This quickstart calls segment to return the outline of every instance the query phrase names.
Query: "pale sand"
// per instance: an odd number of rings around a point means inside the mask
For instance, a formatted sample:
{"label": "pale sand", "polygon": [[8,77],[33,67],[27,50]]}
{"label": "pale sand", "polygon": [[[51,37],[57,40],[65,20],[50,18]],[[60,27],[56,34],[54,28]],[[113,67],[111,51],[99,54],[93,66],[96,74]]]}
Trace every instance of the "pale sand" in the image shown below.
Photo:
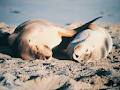
{"label": "pale sand", "polygon": [[[107,59],[96,61],[94,61],[90,63],[79,63],[69,60],[60,60],[52,58],[52,59],[47,61],[39,60],[23,61],[22,59],[9,56],[11,50],[6,46],[9,45],[5,43],[5,40],[4,33],[0,32],[0,45],[1,43],[0,50],[0,90],[48,90],[56,90],[54,89],[61,90],[97,90],[101,89],[118,90],[120,89],[120,24],[110,24],[102,23],[101,26],[106,28],[111,35],[114,43],[112,52],[111,52],[107,58]],[[15,27],[13,26],[9,26],[3,23],[0,23],[0,30],[11,33],[13,32]]]}

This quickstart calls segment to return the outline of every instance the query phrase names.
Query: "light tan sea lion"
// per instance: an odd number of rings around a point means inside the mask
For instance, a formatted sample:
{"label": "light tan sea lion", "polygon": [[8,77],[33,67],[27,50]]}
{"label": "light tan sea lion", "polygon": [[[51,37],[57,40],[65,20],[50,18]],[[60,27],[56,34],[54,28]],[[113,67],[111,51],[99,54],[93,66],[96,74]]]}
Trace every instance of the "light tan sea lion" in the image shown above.
{"label": "light tan sea lion", "polygon": [[9,43],[11,47],[12,47],[15,52],[18,58],[20,56],[21,58],[26,60],[35,59],[49,59],[52,55],[52,50],[55,46],[59,45],[62,40],[62,37],[70,37],[74,35],[75,33],[75,31],[73,30],[69,30],[59,26],[47,21],[43,20],[31,20],[27,21],[21,24],[15,29],[14,33],[12,33],[9,37]]}
{"label": "light tan sea lion", "polygon": [[[93,23],[92,25],[93,19],[91,23],[91,21],[88,23],[82,26],[82,29],[79,27],[77,28],[78,32],[79,33],[75,34],[73,39],[71,39],[71,40],[65,51],[71,59],[77,60],[79,62],[84,61],[99,60],[106,57],[111,50],[112,48],[113,42],[112,44],[112,39],[110,35],[105,29],[94,24]],[[79,29],[80,28],[80,31]]]}

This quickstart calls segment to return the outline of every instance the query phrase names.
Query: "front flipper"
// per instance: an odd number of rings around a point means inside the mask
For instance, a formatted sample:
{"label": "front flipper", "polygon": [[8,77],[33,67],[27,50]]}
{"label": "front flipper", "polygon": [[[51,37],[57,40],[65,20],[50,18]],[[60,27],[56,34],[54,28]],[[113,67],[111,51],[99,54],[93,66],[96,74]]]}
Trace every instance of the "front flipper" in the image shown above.
{"label": "front flipper", "polygon": [[77,35],[71,43],[79,43],[85,40],[89,37],[90,31],[88,28],[87,30],[82,32]]}

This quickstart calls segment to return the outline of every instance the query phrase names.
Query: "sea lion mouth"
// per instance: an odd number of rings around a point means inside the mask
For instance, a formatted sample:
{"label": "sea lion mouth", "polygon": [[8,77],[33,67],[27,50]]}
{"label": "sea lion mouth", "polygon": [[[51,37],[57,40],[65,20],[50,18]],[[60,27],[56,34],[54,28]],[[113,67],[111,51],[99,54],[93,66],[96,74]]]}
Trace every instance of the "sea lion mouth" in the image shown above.
{"label": "sea lion mouth", "polygon": [[80,56],[73,53],[72,60],[76,62],[83,63],[86,61],[84,59],[80,59],[79,57]]}
{"label": "sea lion mouth", "polygon": [[36,59],[40,59],[45,60],[51,59],[49,58],[52,57],[52,52],[50,48],[46,45],[41,45],[44,47],[41,48],[36,45],[36,51],[34,53]]}
{"label": "sea lion mouth", "polygon": [[45,56],[42,54],[36,54],[35,57],[35,59],[40,59],[45,60],[49,59],[50,56]]}

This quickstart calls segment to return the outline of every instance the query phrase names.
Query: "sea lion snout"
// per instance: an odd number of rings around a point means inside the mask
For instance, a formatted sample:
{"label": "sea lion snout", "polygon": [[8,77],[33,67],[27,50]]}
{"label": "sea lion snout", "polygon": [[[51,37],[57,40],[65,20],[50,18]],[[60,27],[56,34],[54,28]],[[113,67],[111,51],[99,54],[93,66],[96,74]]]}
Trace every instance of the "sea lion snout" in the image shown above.
{"label": "sea lion snout", "polygon": [[[39,59],[46,60],[50,59],[52,56],[52,51],[48,46],[44,45],[34,46],[36,45],[30,46],[28,43],[28,46],[24,48],[24,47],[21,48],[21,52],[20,55],[22,59],[27,60]],[[19,49],[18,51],[20,51]]]}
{"label": "sea lion snout", "polygon": [[78,45],[74,50],[73,55],[73,59],[78,61],[81,62],[85,60],[86,61],[87,60],[91,60],[93,51],[94,51],[94,48],[93,47],[89,47],[82,45],[84,46],[80,45],[82,46]]}
{"label": "sea lion snout", "polygon": [[37,50],[39,50],[35,53],[36,57],[36,59],[40,59],[47,60],[51,58],[52,56],[52,51],[47,45],[43,45],[40,51],[38,47]]}

